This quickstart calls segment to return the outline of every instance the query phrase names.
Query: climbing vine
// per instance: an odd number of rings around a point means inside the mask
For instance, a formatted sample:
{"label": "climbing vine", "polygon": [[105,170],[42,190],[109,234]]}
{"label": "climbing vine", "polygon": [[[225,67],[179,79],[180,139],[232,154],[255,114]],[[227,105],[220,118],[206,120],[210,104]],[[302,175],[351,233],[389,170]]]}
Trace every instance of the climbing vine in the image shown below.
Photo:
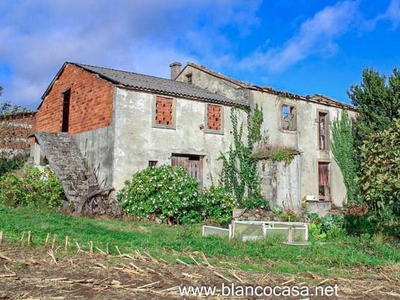
{"label": "climbing vine", "polygon": [[263,121],[263,113],[257,104],[253,111],[248,113],[247,123],[248,129],[247,142],[243,141],[243,132],[244,128],[243,123],[239,125],[237,113],[233,107],[230,116],[233,127],[233,143],[229,148],[228,153],[221,153],[219,158],[223,164],[220,180],[220,184],[227,190],[232,192],[240,206],[245,207],[260,206],[260,203],[265,202],[262,198],[261,193],[261,181],[257,169],[257,159],[251,155],[255,144],[262,139],[261,128]]}

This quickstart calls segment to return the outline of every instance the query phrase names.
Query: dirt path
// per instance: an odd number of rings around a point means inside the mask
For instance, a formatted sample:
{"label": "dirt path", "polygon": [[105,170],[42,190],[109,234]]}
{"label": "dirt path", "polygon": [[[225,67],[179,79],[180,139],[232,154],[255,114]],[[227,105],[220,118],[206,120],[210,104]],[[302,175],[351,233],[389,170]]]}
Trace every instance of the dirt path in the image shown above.
{"label": "dirt path", "polygon": [[[235,265],[208,266],[202,253],[193,253],[193,265],[187,265],[183,262],[169,263],[140,252],[115,256],[98,253],[82,253],[71,255],[46,249],[20,248],[15,245],[1,245],[0,250],[0,299],[131,299],[296,299],[400,299],[400,267],[385,268],[369,272],[361,269],[351,278],[325,277],[309,273],[295,275],[260,273],[239,270]],[[216,287],[214,296],[200,297],[181,295],[180,288],[199,287]],[[280,287],[274,291],[283,295],[290,290],[292,296],[297,288],[298,297],[280,296],[270,296],[272,287]],[[317,296],[305,295],[307,289],[309,294],[316,292],[314,286],[320,286],[319,293],[326,292],[331,296]],[[335,284],[338,289],[338,296],[334,296]]]}

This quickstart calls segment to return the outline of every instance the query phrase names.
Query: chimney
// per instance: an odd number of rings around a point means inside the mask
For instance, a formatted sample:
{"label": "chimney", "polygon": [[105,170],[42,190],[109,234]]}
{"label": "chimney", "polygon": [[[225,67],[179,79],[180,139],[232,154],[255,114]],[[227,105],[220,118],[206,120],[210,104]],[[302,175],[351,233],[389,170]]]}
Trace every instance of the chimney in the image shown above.
{"label": "chimney", "polygon": [[175,80],[179,73],[180,73],[181,63],[177,62],[175,62],[170,64],[171,74],[171,80]]}

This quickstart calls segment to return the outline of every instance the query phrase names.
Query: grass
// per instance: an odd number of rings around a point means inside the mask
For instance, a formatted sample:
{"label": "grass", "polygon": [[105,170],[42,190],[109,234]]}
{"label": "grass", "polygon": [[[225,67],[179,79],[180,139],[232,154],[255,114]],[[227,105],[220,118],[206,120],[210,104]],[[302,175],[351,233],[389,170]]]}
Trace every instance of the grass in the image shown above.
{"label": "grass", "polygon": [[136,250],[145,251],[169,261],[174,261],[178,258],[188,263],[194,263],[189,256],[194,252],[203,252],[212,264],[223,262],[231,263],[245,270],[253,270],[258,272],[293,273],[311,272],[323,275],[343,274],[352,269],[363,267],[372,268],[400,263],[400,253],[397,249],[395,244],[385,243],[385,239],[379,239],[379,243],[372,241],[365,241],[355,237],[344,237],[323,245],[315,244],[303,247],[285,245],[276,240],[243,242],[235,239],[231,240],[213,236],[205,238],[201,236],[201,225],[172,226],[124,220],[94,219],[33,210],[25,208],[13,208],[0,205],[0,231],[3,231],[4,239],[13,242],[18,242],[23,232],[31,231],[34,246],[40,247],[44,245],[47,235],[57,235],[57,246],[63,247],[66,235],[71,240],[70,252],[76,250],[74,241],[78,242],[82,249],[89,250],[89,240],[97,247],[105,251],[108,246],[111,253],[117,253],[116,246],[124,253],[130,253]]}

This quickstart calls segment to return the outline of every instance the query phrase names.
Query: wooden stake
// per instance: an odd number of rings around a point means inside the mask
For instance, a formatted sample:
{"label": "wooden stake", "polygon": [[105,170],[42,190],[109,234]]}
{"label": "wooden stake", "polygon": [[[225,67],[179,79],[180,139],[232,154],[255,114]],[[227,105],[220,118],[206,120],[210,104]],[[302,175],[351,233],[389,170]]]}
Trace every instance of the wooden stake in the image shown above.
{"label": "wooden stake", "polygon": [[53,237],[51,249],[54,249],[57,237],[57,234],[54,234]]}
{"label": "wooden stake", "polygon": [[23,243],[25,232],[23,232],[20,240],[21,246],[23,246]]}
{"label": "wooden stake", "polygon": [[67,235],[65,238],[65,251],[68,251],[69,239],[69,238]]}
{"label": "wooden stake", "polygon": [[93,243],[91,240],[89,243],[89,250],[90,254],[93,254]]}
{"label": "wooden stake", "polygon": [[28,231],[28,245],[30,246],[32,242],[32,238],[31,231]]}
{"label": "wooden stake", "polygon": [[2,244],[3,240],[3,231],[0,231],[0,246]]}
{"label": "wooden stake", "polygon": [[77,250],[78,253],[82,251],[80,246],[76,240],[74,240],[75,244],[76,244]]}
{"label": "wooden stake", "polygon": [[48,233],[46,237],[45,244],[46,247],[47,245],[50,237],[50,233]]}

